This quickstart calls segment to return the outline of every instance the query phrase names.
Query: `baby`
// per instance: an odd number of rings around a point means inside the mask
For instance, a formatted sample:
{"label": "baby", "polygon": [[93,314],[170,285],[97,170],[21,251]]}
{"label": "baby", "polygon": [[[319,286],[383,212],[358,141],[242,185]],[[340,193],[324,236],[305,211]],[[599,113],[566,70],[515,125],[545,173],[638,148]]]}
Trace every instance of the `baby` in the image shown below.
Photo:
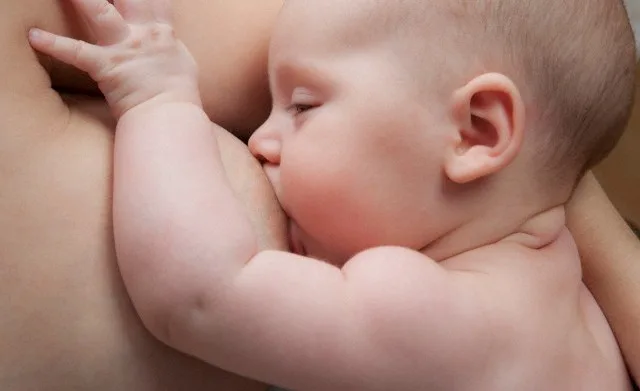
{"label": "baby", "polygon": [[119,0],[113,6],[105,0],[72,0],[98,37],[97,46],[33,29],[29,37],[34,48],[88,72],[98,83],[118,120],[115,151],[114,222],[120,269],[132,300],[147,329],[166,344],[227,370],[294,390],[598,391],[631,389],[622,358],[603,314],[581,281],[580,261],[573,239],[565,227],[564,206],[581,174],[606,155],[620,137],[628,118],[633,94],[634,40],[621,0],[433,0],[287,0],[271,43],[269,69],[273,100],[272,115],[249,141],[250,150],[259,158],[290,221],[291,252],[257,251],[255,234],[222,169],[214,128],[202,110],[194,60],[172,33],[168,1]]}

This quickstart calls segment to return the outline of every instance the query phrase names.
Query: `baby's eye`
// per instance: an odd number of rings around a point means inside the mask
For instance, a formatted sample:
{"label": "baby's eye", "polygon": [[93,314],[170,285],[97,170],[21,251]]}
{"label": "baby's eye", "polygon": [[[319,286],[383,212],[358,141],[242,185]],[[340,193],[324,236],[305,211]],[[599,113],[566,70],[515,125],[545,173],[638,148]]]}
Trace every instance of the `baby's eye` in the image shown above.
{"label": "baby's eye", "polygon": [[318,106],[318,102],[317,98],[316,93],[305,87],[297,87],[292,90],[290,101],[291,103],[289,109],[290,114],[294,116],[302,114]]}
{"label": "baby's eye", "polygon": [[313,109],[314,106],[307,104],[293,104],[290,110],[294,115],[301,114],[309,110]]}

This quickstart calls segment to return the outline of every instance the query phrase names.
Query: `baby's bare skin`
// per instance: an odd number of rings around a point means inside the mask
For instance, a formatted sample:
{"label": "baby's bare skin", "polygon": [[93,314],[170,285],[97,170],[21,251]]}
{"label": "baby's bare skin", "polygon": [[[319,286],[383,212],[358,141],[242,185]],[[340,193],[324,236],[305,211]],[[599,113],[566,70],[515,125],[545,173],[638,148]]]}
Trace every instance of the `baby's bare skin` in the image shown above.
{"label": "baby's bare skin", "polygon": [[[115,124],[101,98],[69,96],[63,100],[50,86],[47,73],[27,43],[27,31],[32,25],[85,37],[66,2],[35,0],[14,1],[2,0],[0,4],[0,73],[0,170],[0,313],[0,390],[48,390],[152,391],[159,390],[261,390],[262,385],[233,376],[180,354],[162,345],[143,329],[125,293],[114,257],[110,207],[113,130]],[[179,33],[197,56],[202,68],[202,88],[208,110],[217,120],[238,131],[249,131],[262,121],[268,110],[268,95],[265,75],[266,43],[273,19],[281,4],[281,0],[237,1],[182,0],[175,3]],[[221,151],[234,185],[251,210],[254,222],[263,228],[262,246],[283,247],[281,216],[260,168],[242,144],[227,134],[220,134]],[[42,62],[50,72],[55,86],[61,89],[93,93],[96,88],[77,72],[42,58]]]}

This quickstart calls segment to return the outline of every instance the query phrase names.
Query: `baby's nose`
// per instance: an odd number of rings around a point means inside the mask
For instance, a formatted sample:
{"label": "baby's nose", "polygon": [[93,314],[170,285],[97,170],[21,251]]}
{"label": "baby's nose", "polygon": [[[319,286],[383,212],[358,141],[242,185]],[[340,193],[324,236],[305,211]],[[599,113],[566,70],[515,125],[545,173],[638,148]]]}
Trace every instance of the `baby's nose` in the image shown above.
{"label": "baby's nose", "polygon": [[269,129],[264,125],[255,131],[248,141],[248,146],[251,153],[263,164],[267,163],[272,164],[280,164],[281,142],[280,138],[276,132]]}

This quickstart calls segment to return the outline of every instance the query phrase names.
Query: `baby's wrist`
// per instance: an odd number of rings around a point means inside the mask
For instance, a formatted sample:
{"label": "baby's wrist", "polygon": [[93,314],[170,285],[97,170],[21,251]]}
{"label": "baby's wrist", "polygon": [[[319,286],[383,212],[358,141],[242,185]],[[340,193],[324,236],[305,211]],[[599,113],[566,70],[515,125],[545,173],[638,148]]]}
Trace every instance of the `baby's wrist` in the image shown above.
{"label": "baby's wrist", "polygon": [[169,91],[157,94],[150,98],[138,103],[119,105],[122,108],[114,108],[116,118],[120,118],[132,112],[155,110],[162,110],[162,109],[172,105],[191,105],[196,107],[201,110],[203,109],[202,102],[199,93],[196,91]]}
{"label": "baby's wrist", "polygon": [[184,112],[184,108],[188,108],[190,113],[191,110],[199,112],[206,117],[200,99],[193,99],[185,97],[165,95],[160,95],[134,106],[118,115],[117,116],[119,122],[123,121],[126,117],[131,118],[136,117],[140,118],[141,117],[148,118],[149,116],[156,117],[159,115],[163,115],[174,110],[176,107],[181,107]]}

